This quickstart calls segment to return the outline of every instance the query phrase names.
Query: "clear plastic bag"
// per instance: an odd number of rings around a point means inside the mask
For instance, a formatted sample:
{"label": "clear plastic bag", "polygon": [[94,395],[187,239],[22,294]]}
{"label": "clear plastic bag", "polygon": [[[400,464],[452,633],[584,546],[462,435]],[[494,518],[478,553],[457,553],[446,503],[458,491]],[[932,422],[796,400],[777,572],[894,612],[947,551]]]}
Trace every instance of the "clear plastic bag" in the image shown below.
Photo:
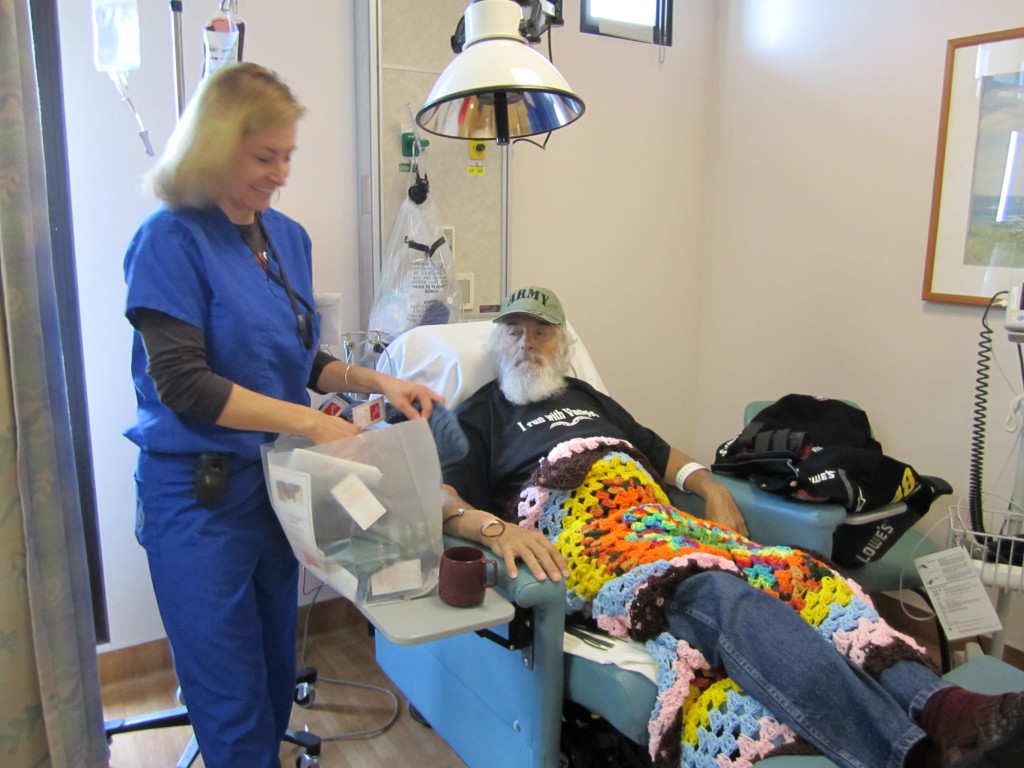
{"label": "clear plastic bag", "polygon": [[355,436],[314,447],[301,438],[285,436],[263,447],[264,466],[271,502],[296,556],[306,568],[340,594],[358,604],[372,604],[427,595],[436,589],[442,547],[441,469],[433,437],[425,418],[367,430]]}
{"label": "clear plastic bag", "polygon": [[407,197],[401,207],[385,254],[381,280],[369,318],[369,329],[379,333],[386,344],[407,330],[422,325],[434,325],[462,322],[462,303],[450,244],[445,240],[436,206],[429,197],[419,205]]}
{"label": "clear plastic bag", "polygon": [[246,24],[237,14],[237,0],[220,0],[219,9],[206,23],[203,28],[203,46],[204,50],[203,77],[210,75],[225,65],[242,61]]}
{"label": "clear plastic bag", "polygon": [[117,73],[126,73],[138,70],[141,65],[141,39],[137,0],[92,0],[93,24],[93,51],[95,68],[100,72]]}

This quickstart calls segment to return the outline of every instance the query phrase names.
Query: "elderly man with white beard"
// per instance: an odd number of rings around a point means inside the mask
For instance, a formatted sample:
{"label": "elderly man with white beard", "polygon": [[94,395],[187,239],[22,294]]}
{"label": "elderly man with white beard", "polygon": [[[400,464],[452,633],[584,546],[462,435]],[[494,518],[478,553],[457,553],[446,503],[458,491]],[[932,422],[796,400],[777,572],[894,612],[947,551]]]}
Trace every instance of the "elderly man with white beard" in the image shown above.
{"label": "elderly man with white beard", "polygon": [[[499,373],[455,411],[470,447],[466,457],[444,463],[443,501],[444,532],[483,544],[504,560],[511,579],[520,560],[538,580],[567,580],[567,608],[613,634],[644,641],[659,661],[659,704],[652,716],[650,749],[654,767],[749,763],[777,754],[819,752],[844,768],[966,768],[970,766],[1017,767],[1024,742],[1024,692],[985,697],[939,678],[917,642],[888,626],[858,587],[813,554],[748,540],[745,522],[727,490],[700,463],[636,421],[619,403],[569,374],[573,339],[557,295],[545,287],[531,286],[513,292],[503,302],[492,339]],[[703,520],[671,505],[662,482],[704,498]],[[738,693],[722,699],[709,694],[723,683]],[[698,734],[710,721],[719,731]]]}
{"label": "elderly man with white beard", "polygon": [[[523,482],[556,444],[574,436],[609,435],[629,440],[653,462],[657,470],[682,488],[703,498],[707,506],[707,516],[745,534],[747,528],[726,487],[716,482],[710,471],[635,421],[619,404],[583,381],[569,377],[573,338],[565,323],[565,315],[557,295],[545,288],[533,286],[513,292],[503,302],[492,339],[499,366],[499,377],[472,395],[458,411],[459,421],[471,444],[470,457],[444,466],[444,517],[453,521],[444,530],[459,535],[483,532],[483,542],[503,558],[512,576],[517,572],[516,560],[522,560],[539,579],[558,579],[567,574],[565,560],[537,530],[512,529],[500,523],[517,520],[515,508]],[[481,510],[493,510],[497,516]]]}
{"label": "elderly man with white beard", "polygon": [[668,445],[654,432],[638,424],[621,406],[583,381],[568,376],[574,340],[558,297],[549,289],[533,286],[514,291],[503,303],[491,341],[499,365],[498,379],[484,386],[457,410],[458,420],[471,444],[470,456],[444,466],[446,533],[484,533],[483,542],[504,559],[513,578],[517,572],[516,559],[522,560],[539,579],[558,579],[567,573],[564,559],[539,532],[511,528],[500,523],[515,521],[520,491],[542,456],[559,443],[573,437],[597,435],[617,437],[629,441],[649,457],[664,478],[674,478],[676,485],[705,499],[707,517],[746,534],[746,525],[727,489],[713,480],[711,472],[682,451]]}

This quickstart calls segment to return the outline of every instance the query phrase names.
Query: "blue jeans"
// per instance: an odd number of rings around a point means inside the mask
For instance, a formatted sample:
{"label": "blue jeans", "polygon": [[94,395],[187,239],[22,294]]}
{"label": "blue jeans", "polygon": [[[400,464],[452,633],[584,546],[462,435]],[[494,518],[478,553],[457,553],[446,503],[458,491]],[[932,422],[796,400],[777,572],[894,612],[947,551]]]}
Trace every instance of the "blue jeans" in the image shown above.
{"label": "blue jeans", "polygon": [[706,572],[689,577],[679,584],[666,610],[669,632],[701,652],[712,666],[724,670],[742,689],[838,765],[850,768],[901,768],[910,749],[926,736],[914,721],[929,696],[948,684],[922,664],[911,661],[898,661],[876,680],[842,656],[831,643],[805,622],[791,607],[733,575],[720,572]]}
{"label": "blue jeans", "polygon": [[200,506],[190,497],[195,476],[195,458],[141,453],[137,471],[138,501],[137,538],[146,550],[158,606],[171,647],[176,673],[205,765],[209,768],[280,768],[280,743],[288,724],[295,687],[298,564],[270,504],[260,462],[235,463],[229,467],[229,486],[224,500],[210,508]]}

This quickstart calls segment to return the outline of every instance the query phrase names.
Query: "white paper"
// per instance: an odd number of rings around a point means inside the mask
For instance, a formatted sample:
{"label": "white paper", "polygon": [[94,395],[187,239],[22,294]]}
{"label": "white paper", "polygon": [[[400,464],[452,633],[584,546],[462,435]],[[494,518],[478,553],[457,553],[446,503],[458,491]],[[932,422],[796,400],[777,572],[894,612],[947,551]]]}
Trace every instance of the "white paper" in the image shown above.
{"label": "white paper", "polygon": [[324,477],[334,472],[336,477],[342,473],[354,473],[358,475],[364,484],[370,487],[378,487],[383,475],[380,469],[372,465],[339,458],[322,453],[302,448],[297,448],[291,452],[288,463],[290,468],[305,472],[318,477]]}
{"label": "white paper", "polygon": [[298,559],[307,566],[318,564],[323,560],[323,552],[316,546],[312,517],[311,490],[311,479],[309,474],[270,464],[268,469],[272,502],[282,527]]}
{"label": "white paper", "polygon": [[345,509],[356,523],[365,531],[386,513],[385,508],[355,473],[351,474],[331,489],[331,494]]}
{"label": "white paper", "polygon": [[608,644],[608,648],[596,648],[569,632],[565,632],[563,639],[563,651],[570,654],[599,663],[611,665],[641,674],[657,684],[658,666],[656,659],[646,650],[644,643],[602,635],[600,639]]}
{"label": "white paper", "polygon": [[915,558],[915,563],[947,639],[953,640],[1002,630],[1001,623],[972,560],[965,549],[958,547]]}
{"label": "white paper", "polygon": [[398,562],[381,570],[372,576],[370,582],[372,595],[377,596],[418,589],[422,586],[421,564],[418,558]]}

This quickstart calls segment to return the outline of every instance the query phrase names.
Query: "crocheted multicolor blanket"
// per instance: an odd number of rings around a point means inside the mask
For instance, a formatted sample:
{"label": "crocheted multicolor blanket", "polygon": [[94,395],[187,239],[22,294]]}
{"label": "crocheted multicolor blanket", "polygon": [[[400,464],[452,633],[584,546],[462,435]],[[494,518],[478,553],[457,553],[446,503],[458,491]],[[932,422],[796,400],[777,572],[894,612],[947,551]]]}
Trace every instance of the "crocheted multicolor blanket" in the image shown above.
{"label": "crocheted multicolor blanket", "polygon": [[673,508],[644,457],[627,443],[607,438],[587,438],[560,443],[542,462],[522,493],[519,511],[522,526],[539,528],[570,561],[567,612],[583,612],[611,635],[643,641],[658,664],[658,698],[649,723],[649,747],[655,768],[747,766],[770,755],[799,750],[796,734],[719,670],[712,669],[700,652],[667,632],[662,605],[682,577],[713,568],[738,574],[751,584],[785,601],[854,663],[875,674],[900,658],[921,658],[922,649],[913,640],[887,626],[858,585],[842,577],[825,562],[786,546],[761,546],[729,529]]}

